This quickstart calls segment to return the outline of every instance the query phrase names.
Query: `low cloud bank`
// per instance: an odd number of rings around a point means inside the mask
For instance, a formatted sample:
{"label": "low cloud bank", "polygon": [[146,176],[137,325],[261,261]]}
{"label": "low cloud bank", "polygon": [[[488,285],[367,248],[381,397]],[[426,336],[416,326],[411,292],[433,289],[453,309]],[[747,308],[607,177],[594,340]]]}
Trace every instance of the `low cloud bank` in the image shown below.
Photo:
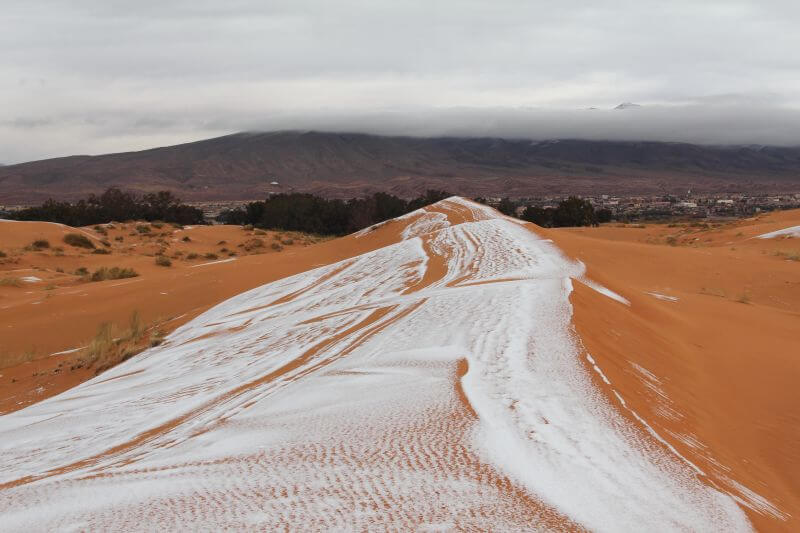
{"label": "low cloud bank", "polygon": [[663,105],[621,109],[549,110],[526,108],[482,108],[421,109],[366,113],[338,113],[307,115],[277,115],[268,120],[247,123],[243,129],[254,131],[268,131],[282,129],[313,129],[325,131],[346,131],[390,135],[528,138],[534,140],[565,139],[685,142],[701,144],[741,145],[746,144],[793,146],[800,145],[800,110],[773,106],[758,105],[742,106],[720,105],[715,106],[701,105],[676,106]]}
{"label": "low cloud bank", "polygon": [[145,112],[108,113],[89,117],[41,118],[23,118],[0,124],[0,145],[5,147],[6,153],[0,153],[0,163],[7,164],[29,160],[77,154],[95,154],[135,150],[180,143],[244,131],[312,130],[386,135],[526,138],[533,140],[567,139],[684,142],[700,144],[800,146],[800,109],[756,101],[737,101],[718,104],[696,103],[685,105],[646,105],[621,109],[594,109],[558,110],[531,108],[427,108],[419,107],[378,111],[323,111],[268,112],[249,114],[237,112],[196,115],[161,113],[151,116]]}

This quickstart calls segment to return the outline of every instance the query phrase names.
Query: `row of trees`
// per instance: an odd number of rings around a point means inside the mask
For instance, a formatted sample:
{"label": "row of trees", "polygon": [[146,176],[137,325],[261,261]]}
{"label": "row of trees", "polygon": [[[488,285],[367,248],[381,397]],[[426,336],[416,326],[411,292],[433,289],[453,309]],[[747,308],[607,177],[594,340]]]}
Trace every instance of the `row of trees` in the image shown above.
{"label": "row of trees", "polygon": [[[223,211],[216,219],[221,223],[241,225],[249,224],[257,227],[331,235],[344,235],[404,214],[446,198],[450,194],[439,190],[429,190],[424,194],[409,201],[387,193],[379,192],[367,197],[347,200],[327,199],[310,194],[298,193],[273,195],[263,201],[252,202],[241,208]],[[39,206],[23,209],[11,214],[9,218],[20,220],[33,220],[57,222],[73,226],[85,226],[113,221],[138,220],[158,220],[183,224],[204,224],[205,220],[200,209],[181,203],[180,199],[167,191],[140,195],[111,187],[99,196],[92,194],[86,199],[73,203],[48,200]],[[541,208],[528,205],[519,218],[544,227],[591,226],[611,220],[611,212],[605,208],[596,212],[589,201],[571,196],[554,208]],[[515,216],[518,204],[506,198],[496,207],[506,215]]]}
{"label": "row of trees", "polygon": [[344,235],[404,214],[451,196],[444,191],[428,190],[425,194],[408,201],[387,193],[376,193],[365,198],[358,198],[349,200],[327,199],[310,194],[298,193],[272,195],[264,201],[251,202],[242,208],[224,211],[217,217],[217,221],[227,224],[250,225],[267,229],[276,229],[330,235]]}
{"label": "row of trees", "polygon": [[527,206],[521,215],[522,219],[536,224],[543,227],[596,226],[600,223],[610,221],[612,216],[611,210],[603,209],[596,211],[589,201],[575,197],[570,197],[566,200],[561,201],[556,208],[541,208],[533,206]]}
{"label": "row of trees", "polygon": [[[596,211],[589,201],[574,196],[560,202],[556,208],[542,208],[530,205],[526,206],[519,218],[543,227],[597,226],[599,223],[608,222],[612,219],[612,212],[607,209],[601,209]],[[516,212],[520,204],[516,203],[508,198],[503,198],[496,207],[499,211],[508,216],[517,216]],[[477,201],[486,202],[481,197]]]}
{"label": "row of trees", "polygon": [[82,199],[75,203],[61,202],[50,199],[38,206],[23,209],[11,214],[10,218],[18,220],[33,220],[57,222],[72,226],[84,226],[115,221],[140,220],[173,222],[180,224],[204,224],[205,220],[201,210],[185,204],[170,192],[164,191],[140,195],[115,188],[110,188],[99,196],[92,194],[86,199]]}

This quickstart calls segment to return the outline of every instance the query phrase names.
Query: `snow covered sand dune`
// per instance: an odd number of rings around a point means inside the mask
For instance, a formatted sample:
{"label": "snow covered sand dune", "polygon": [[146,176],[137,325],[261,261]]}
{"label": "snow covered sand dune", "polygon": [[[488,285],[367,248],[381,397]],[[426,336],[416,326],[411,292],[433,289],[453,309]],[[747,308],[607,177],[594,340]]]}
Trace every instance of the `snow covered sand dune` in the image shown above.
{"label": "snow covered sand dune", "polygon": [[171,334],[166,342],[67,392],[0,419],[0,510],[4,530],[290,528],[294,530],[445,529],[641,531],[644,523],[649,530],[747,531],[751,525],[732,497],[701,481],[694,470],[645,431],[620,414],[593,384],[570,326],[572,280],[584,276],[583,265],[567,260],[552,243],[483,206],[454,197],[404,219],[403,239],[389,246],[251,290],[218,305]]}

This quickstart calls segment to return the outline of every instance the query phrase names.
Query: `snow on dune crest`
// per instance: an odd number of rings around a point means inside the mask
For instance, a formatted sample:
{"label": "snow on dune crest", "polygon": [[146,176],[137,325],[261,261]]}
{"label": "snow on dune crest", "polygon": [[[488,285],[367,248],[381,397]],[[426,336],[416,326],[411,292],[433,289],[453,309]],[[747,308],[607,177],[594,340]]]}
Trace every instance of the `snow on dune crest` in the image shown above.
{"label": "snow on dune crest", "polygon": [[453,197],[437,205],[437,210],[457,210],[467,221],[453,226],[441,212],[427,211],[411,217],[402,242],[260,287],[222,303],[175,331],[164,343],[61,395],[0,418],[0,511],[7,529],[139,529],[247,528],[322,530],[447,528],[517,530],[585,527],[597,531],[676,530],[749,530],[749,523],[732,498],[698,481],[693,472],[645,433],[620,416],[590,381],[571,330],[570,280],[583,276],[583,266],[566,259],[554,245],[486,207]]}

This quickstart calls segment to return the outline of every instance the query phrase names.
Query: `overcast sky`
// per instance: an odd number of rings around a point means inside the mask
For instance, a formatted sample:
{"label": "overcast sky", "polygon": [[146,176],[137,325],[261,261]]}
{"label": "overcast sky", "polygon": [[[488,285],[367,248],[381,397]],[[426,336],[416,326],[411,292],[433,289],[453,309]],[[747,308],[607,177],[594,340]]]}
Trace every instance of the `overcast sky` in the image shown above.
{"label": "overcast sky", "polygon": [[[92,154],[174,144],[243,130],[318,129],[421,135],[443,134],[664,140],[716,143],[800,144],[800,3],[796,0],[563,0],[546,2],[533,0],[280,0],[3,0],[0,4],[0,162],[8,163],[78,153]],[[642,103],[642,109],[612,110],[619,102]]]}

